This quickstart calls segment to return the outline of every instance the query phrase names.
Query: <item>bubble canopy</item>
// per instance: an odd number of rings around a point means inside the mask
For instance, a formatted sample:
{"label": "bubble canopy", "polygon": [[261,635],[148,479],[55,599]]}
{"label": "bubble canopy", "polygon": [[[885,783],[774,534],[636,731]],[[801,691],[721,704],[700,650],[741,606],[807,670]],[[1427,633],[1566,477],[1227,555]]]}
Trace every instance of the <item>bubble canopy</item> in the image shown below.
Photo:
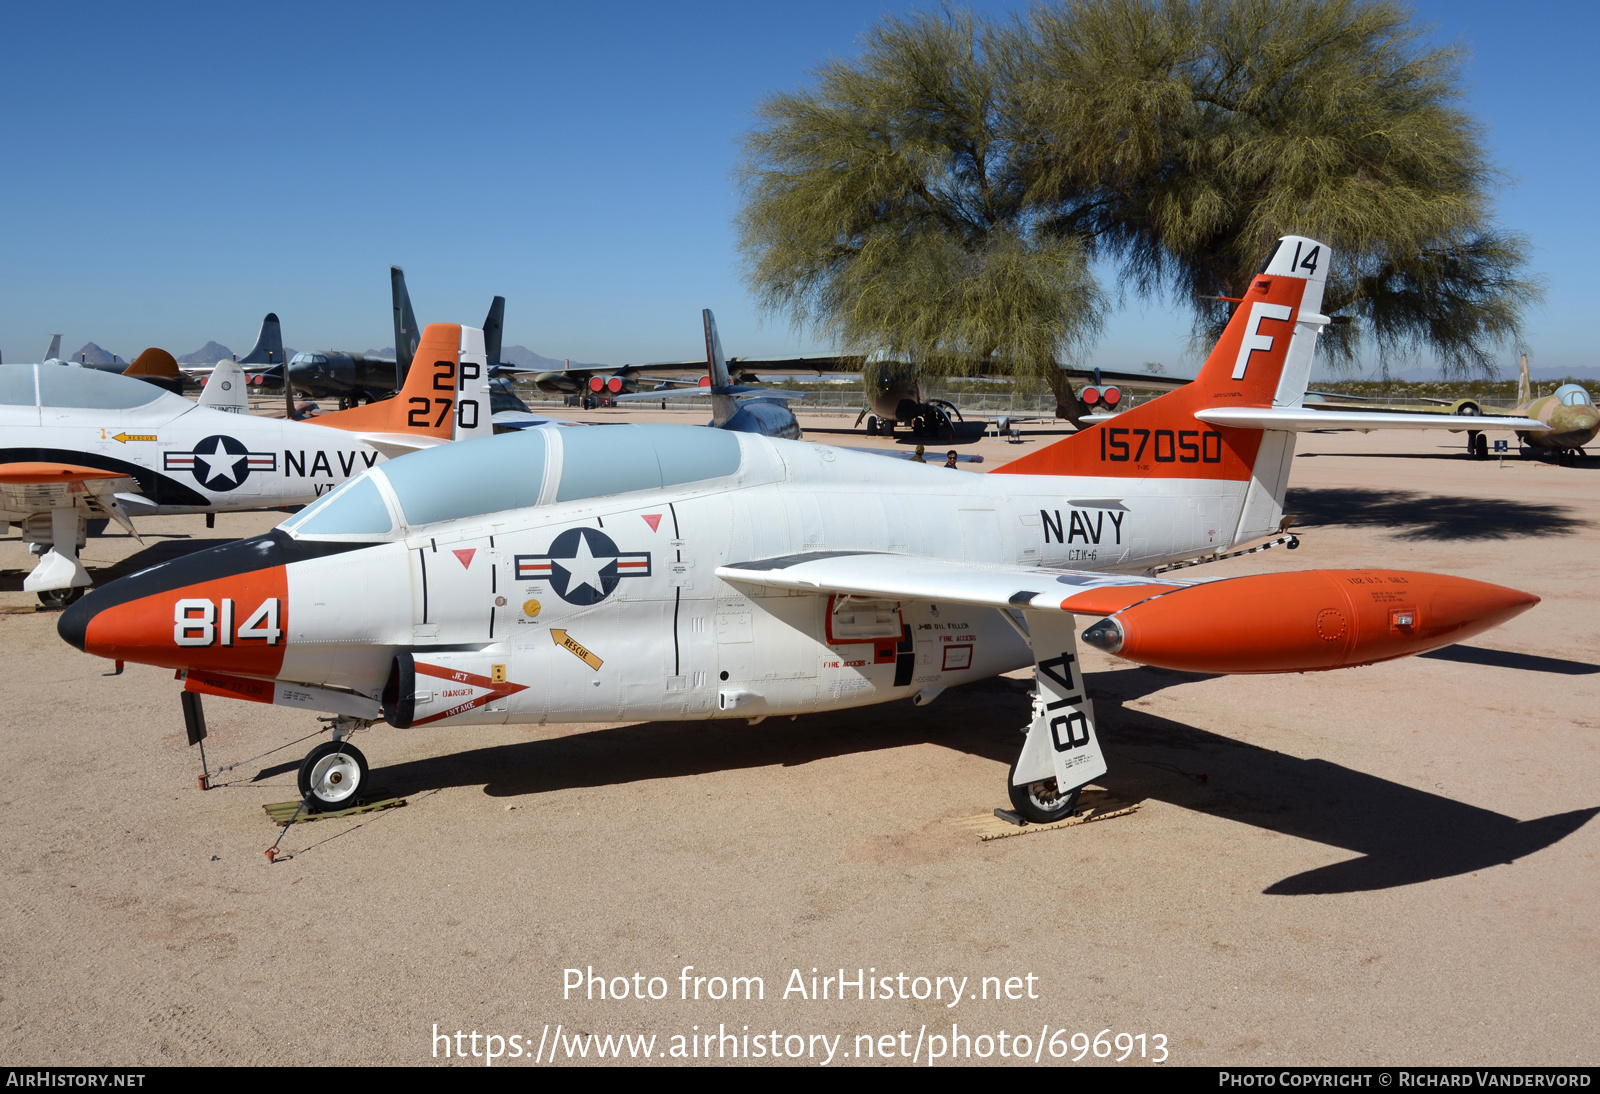
{"label": "bubble canopy", "polygon": [[616,425],[571,429],[537,428],[471,441],[444,445],[392,459],[349,481],[280,526],[295,537],[385,539],[401,527],[411,528],[524,508],[682,485],[734,475],[741,467],[742,455],[738,434],[707,427],[660,425]]}

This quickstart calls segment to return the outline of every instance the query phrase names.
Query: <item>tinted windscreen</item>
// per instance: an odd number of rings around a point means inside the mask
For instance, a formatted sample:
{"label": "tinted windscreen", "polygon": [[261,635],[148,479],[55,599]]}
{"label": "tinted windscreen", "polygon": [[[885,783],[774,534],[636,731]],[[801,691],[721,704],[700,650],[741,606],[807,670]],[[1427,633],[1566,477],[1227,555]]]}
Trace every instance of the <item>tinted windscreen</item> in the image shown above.
{"label": "tinted windscreen", "polygon": [[407,524],[413,526],[537,505],[544,477],[547,439],[543,430],[527,430],[519,433],[444,445],[389,461],[381,466],[399,500]]}

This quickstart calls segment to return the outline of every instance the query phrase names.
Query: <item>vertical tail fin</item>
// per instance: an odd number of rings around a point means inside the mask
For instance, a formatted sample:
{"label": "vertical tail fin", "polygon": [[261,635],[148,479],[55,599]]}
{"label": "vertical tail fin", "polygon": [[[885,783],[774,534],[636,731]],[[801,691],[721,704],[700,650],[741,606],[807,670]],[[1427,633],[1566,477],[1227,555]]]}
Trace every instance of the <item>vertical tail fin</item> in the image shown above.
{"label": "vertical tail fin", "polygon": [[244,356],[237,361],[242,364],[273,364],[280,365],[284,363],[284,357],[280,323],[275,313],[268,313],[264,318],[254,347]]}
{"label": "vertical tail fin", "polygon": [[1209,485],[1197,481],[1192,492],[1236,499],[1240,516],[1230,538],[1235,542],[1272,532],[1279,520],[1293,451],[1293,434],[1287,431],[1210,425],[1193,416],[1199,411],[1220,407],[1290,407],[1302,405],[1318,333],[1329,320],[1319,312],[1332,250],[1306,237],[1285,236],[1279,242],[1241,300],[1220,339],[1193,382],[996,469],[993,473],[1116,478],[1209,480]]}
{"label": "vertical tail fin", "polygon": [[247,377],[239,363],[231,360],[218,361],[207,380],[198,400],[198,405],[216,410],[242,414],[247,412]]}
{"label": "vertical tail fin", "polygon": [[501,357],[505,299],[497,295],[492,300],[490,308],[485,319],[483,330],[485,355],[491,366],[500,363]]}
{"label": "vertical tail fin", "polygon": [[1528,366],[1528,359],[1526,354],[1522,354],[1520,364],[1520,374],[1517,398],[1517,406],[1524,407],[1532,401],[1531,381]]}
{"label": "vertical tail fin", "polygon": [[428,324],[419,339],[412,368],[396,397],[359,407],[319,416],[314,423],[373,436],[407,437],[434,442],[461,440],[493,435],[486,363],[482,330],[451,324]]}
{"label": "vertical tail fin", "polygon": [[397,366],[397,384],[403,389],[407,379],[410,367],[419,348],[420,339],[418,325],[414,315],[403,271],[400,267],[391,266],[391,283],[395,347]]}
{"label": "vertical tail fin", "polygon": [[730,377],[713,314],[710,309],[702,309],[708,374],[712,390],[713,425],[722,425],[738,411],[738,402],[732,395],[719,393],[731,386]]}
{"label": "vertical tail fin", "polygon": [[54,360],[58,360],[60,355],[61,334],[53,334],[51,340],[45,359],[47,361]]}

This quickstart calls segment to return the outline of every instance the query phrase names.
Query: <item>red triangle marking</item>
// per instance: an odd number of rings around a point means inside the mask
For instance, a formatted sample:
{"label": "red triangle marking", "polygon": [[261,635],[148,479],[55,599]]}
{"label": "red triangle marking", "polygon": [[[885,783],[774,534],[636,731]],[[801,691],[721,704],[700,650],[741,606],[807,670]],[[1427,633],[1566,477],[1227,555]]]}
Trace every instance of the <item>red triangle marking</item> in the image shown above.
{"label": "red triangle marking", "polygon": [[660,522],[662,518],[662,514],[657,514],[643,515],[643,518],[653,531],[657,531]]}
{"label": "red triangle marking", "polygon": [[452,552],[461,562],[464,568],[470,568],[471,563],[476,552],[476,549],[457,549]]}

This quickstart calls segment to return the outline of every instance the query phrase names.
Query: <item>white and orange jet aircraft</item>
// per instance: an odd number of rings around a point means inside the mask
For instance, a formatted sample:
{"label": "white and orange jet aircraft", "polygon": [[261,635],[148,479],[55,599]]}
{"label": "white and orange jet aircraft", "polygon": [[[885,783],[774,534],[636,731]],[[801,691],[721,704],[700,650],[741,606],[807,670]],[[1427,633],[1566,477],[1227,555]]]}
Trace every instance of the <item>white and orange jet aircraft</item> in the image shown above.
{"label": "white and orange jet aircraft", "polygon": [[51,607],[71,603],[92,580],[77,556],[90,521],[113,518],[133,532],[130,516],[283,507],[309,503],[387,457],[459,439],[492,435],[482,332],[440,324],[430,363],[395,399],[299,422],[245,414],[243,372],[232,362],[221,363],[198,403],[132,378],[58,364],[0,365],[0,527],[16,522],[38,561],[23,585]]}
{"label": "white and orange jet aircraft", "polygon": [[[1008,781],[1012,803],[1032,821],[1058,820],[1075,810],[1079,789],[1106,770],[1078,660],[1076,615],[1092,617],[1084,641],[1135,662],[1206,672],[1291,672],[1359,665],[1443,647],[1512,618],[1538,601],[1524,592],[1456,577],[1383,570],[1311,571],[1198,582],[1146,576],[1155,566],[1212,555],[1278,533],[1296,431],[1339,425],[1338,415],[1300,409],[1317,336],[1328,249],[1308,238],[1284,237],[1253,284],[1195,382],[982,476],[764,436],[698,427],[630,424],[580,430],[535,430],[403,456],[368,471],[264,536],[210,549],[111,583],[65,611],[57,626],[64,640],[95,655],[180,669],[187,691],[328,712],[334,737],[304,758],[299,787],[312,808],[335,811],[359,800],[369,768],[348,734],[365,727],[726,718],[764,719],[910,698],[927,704],[946,688],[1033,664],[1037,686],[1032,719]],[[1352,427],[1418,426],[1416,417],[1360,415]]]}

